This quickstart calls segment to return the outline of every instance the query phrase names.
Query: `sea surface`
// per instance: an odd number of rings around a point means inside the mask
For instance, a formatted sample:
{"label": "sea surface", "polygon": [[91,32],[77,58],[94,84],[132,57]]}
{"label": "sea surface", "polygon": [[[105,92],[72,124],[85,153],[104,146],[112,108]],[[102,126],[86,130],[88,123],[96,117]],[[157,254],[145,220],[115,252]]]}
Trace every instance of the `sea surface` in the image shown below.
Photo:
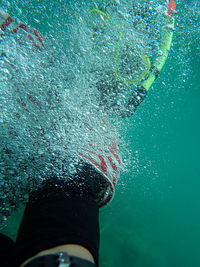
{"label": "sea surface", "polygon": [[[131,266],[138,267],[200,267],[200,248],[199,244],[200,236],[200,154],[200,71],[200,4],[198,0],[184,1],[177,1],[177,8],[176,21],[172,47],[166,63],[159,77],[149,91],[147,96],[133,116],[127,119],[120,119],[119,135],[123,141],[122,147],[127,153],[127,162],[119,180],[113,201],[100,211],[101,238],[100,257],[100,267],[116,267],[120,266],[127,267]],[[1,1],[2,7],[12,14],[26,21],[45,35],[52,34],[51,29],[55,32],[56,25],[65,14],[61,7],[66,1],[36,1]],[[7,227],[2,230],[14,239],[21,215],[19,211],[16,216],[12,215],[7,222]],[[153,8],[157,5],[159,1],[145,1],[151,3]]]}

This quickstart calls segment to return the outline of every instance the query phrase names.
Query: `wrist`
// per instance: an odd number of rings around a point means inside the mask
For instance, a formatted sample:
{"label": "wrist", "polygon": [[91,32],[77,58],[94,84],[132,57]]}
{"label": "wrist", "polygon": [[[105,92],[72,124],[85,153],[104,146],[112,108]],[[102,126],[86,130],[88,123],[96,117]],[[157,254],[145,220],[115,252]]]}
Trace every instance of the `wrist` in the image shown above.
{"label": "wrist", "polygon": [[32,257],[26,260],[20,267],[26,267],[24,266],[33,260],[41,256],[48,255],[53,255],[62,252],[66,252],[68,255],[78,257],[82,259],[86,260],[92,263],[94,263],[94,259],[90,251],[82,246],[75,244],[66,244],[68,245],[64,245],[55,247],[45,250],[42,251],[38,253]]}
{"label": "wrist", "polygon": [[[36,203],[29,203],[26,208],[19,230],[16,245],[17,245],[16,258],[18,266],[27,260],[37,255],[41,252],[57,247],[66,245],[68,250],[67,251],[71,256],[72,248],[67,245],[75,244],[84,249],[79,249],[78,253],[82,253],[83,250],[89,254],[91,253],[96,265],[98,266],[99,235],[99,223],[98,219],[99,213],[99,209],[97,203],[93,200],[85,200],[79,197],[70,197],[60,192],[60,194],[54,196],[52,195],[46,198],[38,199]],[[82,254],[73,254],[80,258]],[[77,252],[77,248],[73,247],[73,251]],[[89,257],[88,259],[93,259]]]}

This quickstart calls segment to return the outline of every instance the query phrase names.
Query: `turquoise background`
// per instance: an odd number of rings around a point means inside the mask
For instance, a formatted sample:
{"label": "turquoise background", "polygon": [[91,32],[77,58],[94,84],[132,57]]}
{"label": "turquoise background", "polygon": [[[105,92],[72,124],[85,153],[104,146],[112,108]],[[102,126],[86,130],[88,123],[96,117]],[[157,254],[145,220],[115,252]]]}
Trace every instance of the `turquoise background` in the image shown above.
{"label": "turquoise background", "polygon": [[111,206],[102,211],[102,227],[101,262],[102,266],[173,267],[200,266],[200,204],[200,158],[199,154],[200,148],[200,77],[199,72],[200,64],[199,5],[198,8],[197,17],[193,16],[189,5],[185,4],[179,7],[182,18],[178,17],[174,39],[174,45],[167,63],[162,73],[149,93],[146,99],[138,109],[135,115],[127,123],[126,139],[132,152],[137,151],[137,165],[128,175],[123,177]]}
{"label": "turquoise background", "polygon": [[[159,78],[149,92],[147,97],[138,109],[134,116],[122,122],[125,127],[122,137],[125,141],[131,154],[129,169],[122,176],[119,182],[113,202],[108,206],[102,209],[100,213],[101,233],[100,267],[134,266],[139,267],[200,267],[200,158],[199,154],[200,148],[200,123],[199,119],[200,111],[200,77],[199,72],[200,66],[199,3],[195,1],[178,1],[178,8],[177,23],[174,38],[174,44],[166,65]],[[18,220],[12,217],[8,228],[3,231],[14,237]],[[42,13],[34,11],[40,1],[32,1],[32,6],[25,11],[42,19]],[[29,18],[29,23],[45,32],[45,23],[41,22],[40,26]],[[20,6],[20,2],[16,0],[16,5]]]}

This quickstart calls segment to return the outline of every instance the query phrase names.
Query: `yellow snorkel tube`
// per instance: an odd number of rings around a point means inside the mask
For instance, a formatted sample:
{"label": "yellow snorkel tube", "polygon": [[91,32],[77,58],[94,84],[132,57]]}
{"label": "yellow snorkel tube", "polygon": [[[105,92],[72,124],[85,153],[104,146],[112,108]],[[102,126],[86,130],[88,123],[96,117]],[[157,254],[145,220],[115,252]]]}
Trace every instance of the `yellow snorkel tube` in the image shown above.
{"label": "yellow snorkel tube", "polygon": [[158,76],[164,65],[167,59],[171,45],[173,36],[174,26],[175,22],[174,18],[168,15],[168,23],[163,31],[160,46],[160,55],[155,59],[149,72],[143,78],[140,84],[140,85],[144,87],[147,92],[151,86]]}
{"label": "yellow snorkel tube", "polygon": [[[153,83],[158,77],[167,59],[170,49],[172,41],[173,35],[174,30],[175,20],[173,16],[171,16],[172,13],[169,14],[169,10],[168,9],[168,14],[166,14],[167,18],[167,24],[163,30],[160,45],[160,55],[156,57],[156,58],[151,65],[151,67],[146,75],[142,77],[140,81],[135,87],[127,101],[123,110],[119,111],[119,115],[122,117],[130,117],[135,111],[139,105],[144,99],[146,95],[148,90],[149,90]],[[172,2],[173,2],[175,6],[175,2],[171,1]]]}
{"label": "yellow snorkel tube", "polygon": [[94,9],[90,10],[94,13],[96,13],[103,17],[105,19],[110,19],[111,17],[101,10],[96,8],[92,8]]}
{"label": "yellow snorkel tube", "polygon": [[[174,16],[173,18],[172,14],[174,10],[175,12],[176,4],[174,0],[168,0],[168,10],[165,15],[166,15],[167,23],[163,30],[161,37],[160,48],[160,52],[156,59],[151,63],[149,58],[145,55],[140,55],[141,59],[145,65],[145,67],[141,74],[136,78],[132,78],[128,79],[124,78],[120,71],[118,65],[115,71],[115,75],[118,81],[128,85],[135,85],[135,87],[128,98],[123,108],[119,105],[118,115],[122,117],[128,117],[132,115],[141,102],[142,102],[151,86],[158,77],[167,59],[171,45],[173,36],[175,21]],[[99,14],[104,19],[110,19],[110,16],[104,12],[98,9],[93,9],[92,11]],[[119,32],[120,38],[123,38],[123,33]],[[115,61],[119,60],[119,55],[115,57]],[[121,42],[119,40],[119,45]]]}
{"label": "yellow snorkel tube", "polygon": [[139,105],[144,99],[148,91],[153,83],[158,77],[167,59],[172,42],[173,34],[174,30],[175,20],[172,14],[176,7],[176,4],[174,0],[169,0],[168,3],[168,12],[165,14],[167,18],[167,24],[164,28],[162,33],[160,45],[160,55],[156,57],[156,58],[151,65],[149,59],[145,59],[148,60],[147,65],[151,67],[149,68],[148,66],[146,74],[144,71],[141,75],[141,78],[139,82],[138,81],[134,89],[131,93],[123,109],[120,107],[118,114],[122,117],[128,117],[132,115],[135,111]]}

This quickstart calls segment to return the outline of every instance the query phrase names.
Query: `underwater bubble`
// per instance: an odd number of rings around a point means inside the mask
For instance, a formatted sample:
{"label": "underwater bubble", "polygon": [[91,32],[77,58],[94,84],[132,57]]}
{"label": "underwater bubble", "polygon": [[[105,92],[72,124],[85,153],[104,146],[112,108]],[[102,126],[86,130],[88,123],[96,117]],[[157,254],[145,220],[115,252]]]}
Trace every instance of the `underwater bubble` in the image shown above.
{"label": "underwater bubble", "polygon": [[[73,174],[77,171],[73,162],[79,159],[77,155],[91,143],[105,150],[115,140],[123,147],[123,138],[118,135],[122,125],[113,118],[111,124],[108,114],[114,117],[117,113],[115,107],[122,107],[127,97],[128,80],[136,81],[146,67],[143,55],[151,59],[155,53],[159,53],[158,41],[163,23],[158,10],[152,8],[152,2],[145,3],[144,7],[135,1],[96,1],[94,6],[93,1],[89,1],[89,5],[84,1],[77,2],[71,1],[58,3],[54,19],[47,12],[53,8],[55,3],[51,2],[47,7],[38,2],[30,4],[30,1],[22,1],[17,11],[14,1],[6,1],[13,9],[12,13],[27,12],[29,21],[39,25],[42,23],[41,14],[46,18],[46,28],[42,29],[48,37],[43,50],[39,51],[34,48],[31,40],[25,42],[23,32],[19,30],[19,35],[14,37],[4,36],[0,45],[6,53],[5,69],[1,70],[0,77],[1,85],[0,102],[3,112],[0,122],[2,164],[0,169],[3,173],[3,180],[11,179],[7,186],[5,196],[9,196],[9,188],[11,193],[11,197],[16,206],[19,204],[18,193],[14,194],[11,188],[11,181],[21,193],[21,200],[27,201],[24,192],[34,190],[41,181],[50,174],[61,176],[61,168],[64,164],[65,171]],[[11,208],[9,201],[4,198],[4,205]],[[125,160],[124,165],[128,164],[130,160]],[[98,11],[91,11],[95,7]],[[37,12],[32,10],[33,6]]]}

